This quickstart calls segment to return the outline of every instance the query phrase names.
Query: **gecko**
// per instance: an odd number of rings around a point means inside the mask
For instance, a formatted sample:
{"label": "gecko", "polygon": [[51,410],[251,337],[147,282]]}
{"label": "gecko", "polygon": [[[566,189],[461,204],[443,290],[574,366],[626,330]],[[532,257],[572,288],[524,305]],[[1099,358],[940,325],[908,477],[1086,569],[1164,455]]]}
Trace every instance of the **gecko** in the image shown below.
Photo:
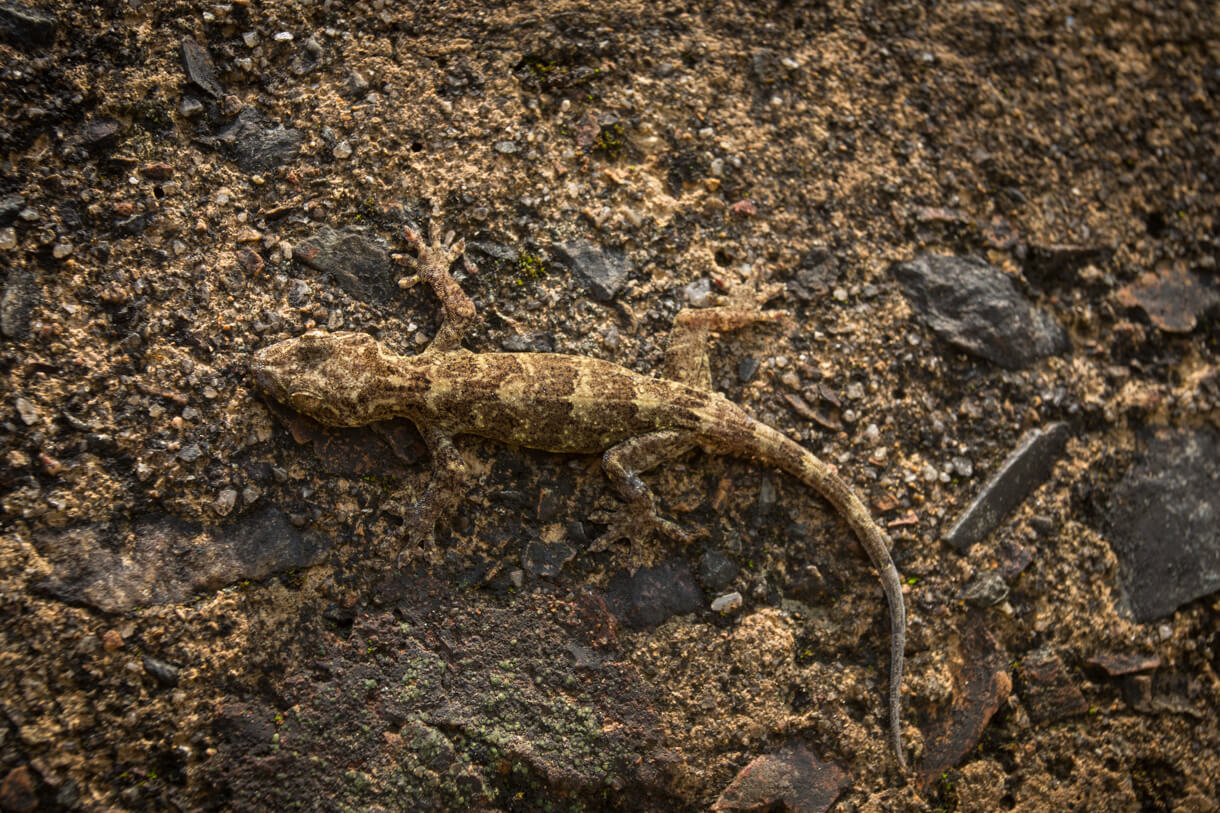
{"label": "gecko", "polygon": [[311,331],[257,351],[249,366],[252,381],[267,396],[330,427],[356,427],[397,418],[408,418],[420,432],[433,462],[432,478],[414,507],[403,511],[405,544],[399,559],[433,543],[435,523],[459,503],[467,468],[453,438],[473,434],[525,448],[561,453],[600,454],[603,471],[626,503],[589,548],[598,551],[623,538],[635,543],[657,534],[688,542],[693,535],[658,513],[655,496],[639,475],[698,446],[707,452],[752,459],[791,475],[827,500],[855,533],[879,575],[890,612],[891,648],[888,702],[891,740],[901,770],[907,769],[901,734],[900,694],[907,631],[900,578],[889,551],[890,541],[851,487],[833,468],[780,431],[756,420],[711,387],[708,334],[786,318],[786,312],[761,309],[779,287],[737,285],[723,305],[680,310],[668,338],[663,379],[645,375],[599,358],[553,353],[475,353],[460,346],[461,339],[477,315],[475,306],[449,270],[459,258],[473,271],[462,241],[438,232],[434,222],[427,241],[409,228],[404,231],[417,256],[401,258],[416,273],[398,282],[404,289],[422,280],[431,287],[442,307],[442,323],[429,345],[415,356],[396,355],[366,333]]}

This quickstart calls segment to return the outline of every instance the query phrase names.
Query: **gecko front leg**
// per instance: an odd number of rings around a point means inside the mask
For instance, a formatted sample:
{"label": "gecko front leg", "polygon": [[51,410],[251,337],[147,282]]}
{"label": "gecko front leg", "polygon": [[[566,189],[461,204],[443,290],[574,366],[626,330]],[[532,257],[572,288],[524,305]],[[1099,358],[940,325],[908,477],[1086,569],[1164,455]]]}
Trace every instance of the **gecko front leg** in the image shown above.
{"label": "gecko front leg", "polygon": [[419,235],[409,228],[404,229],[404,236],[417,251],[416,258],[403,258],[403,262],[414,269],[414,275],[400,279],[397,284],[402,288],[409,288],[422,279],[431,287],[442,306],[443,317],[441,328],[421,355],[460,349],[460,340],[477,316],[475,305],[450,273],[449,268],[458,258],[462,259],[468,273],[474,273],[474,266],[464,254],[464,240],[454,240],[454,233],[450,232],[442,239],[435,220],[430,227],[429,240],[426,244]]}

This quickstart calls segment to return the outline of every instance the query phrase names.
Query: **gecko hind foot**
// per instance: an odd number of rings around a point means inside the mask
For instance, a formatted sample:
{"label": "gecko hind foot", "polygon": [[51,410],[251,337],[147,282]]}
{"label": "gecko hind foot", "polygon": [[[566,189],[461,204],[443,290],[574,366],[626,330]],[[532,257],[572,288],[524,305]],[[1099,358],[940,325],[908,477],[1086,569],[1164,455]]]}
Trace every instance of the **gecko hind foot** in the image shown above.
{"label": "gecko hind foot", "polygon": [[434,555],[437,550],[435,535],[435,522],[420,516],[419,506],[411,507],[400,505],[392,505],[385,508],[388,512],[403,519],[404,524],[398,536],[402,544],[396,558],[396,567],[401,570],[405,561],[416,558],[421,554]]}
{"label": "gecko hind foot", "polygon": [[706,535],[705,530],[687,531],[676,523],[662,518],[655,514],[639,513],[626,509],[616,514],[610,521],[607,530],[598,536],[589,547],[589,552],[598,552],[606,550],[614,543],[621,539],[626,539],[635,547],[654,535],[666,537],[685,544],[689,544],[696,539]]}
{"label": "gecko hind foot", "polygon": [[725,292],[717,297],[717,304],[738,309],[757,311],[762,319],[779,319],[783,311],[767,311],[762,309],[767,302],[784,292],[785,284],[778,282],[764,282],[763,263],[756,263],[751,266],[744,279],[715,276],[712,281]]}

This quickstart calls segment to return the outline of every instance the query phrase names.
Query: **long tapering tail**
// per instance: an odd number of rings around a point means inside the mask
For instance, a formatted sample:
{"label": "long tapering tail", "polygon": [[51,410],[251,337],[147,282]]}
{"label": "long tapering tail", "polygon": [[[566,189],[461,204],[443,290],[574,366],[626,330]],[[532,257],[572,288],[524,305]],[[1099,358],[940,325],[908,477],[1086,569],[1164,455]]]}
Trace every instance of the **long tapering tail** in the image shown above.
{"label": "long tapering tail", "polygon": [[901,590],[900,578],[890,555],[888,536],[873,519],[850,485],[827,464],[780,432],[762,423],[750,420],[753,437],[747,445],[760,460],[786,472],[819,493],[842,515],[861,543],[877,571],[888,602],[891,627],[891,657],[889,695],[889,708],[892,742],[900,766],[905,771],[907,767],[901,736],[901,684],[903,672],[906,629],[905,607]]}

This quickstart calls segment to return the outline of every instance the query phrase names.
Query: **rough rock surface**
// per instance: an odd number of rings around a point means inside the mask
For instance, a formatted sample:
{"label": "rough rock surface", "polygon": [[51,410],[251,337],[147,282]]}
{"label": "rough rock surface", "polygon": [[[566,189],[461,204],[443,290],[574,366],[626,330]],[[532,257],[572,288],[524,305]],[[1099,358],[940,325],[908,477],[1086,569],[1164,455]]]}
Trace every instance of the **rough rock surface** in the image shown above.
{"label": "rough rock surface", "polygon": [[1109,520],[1132,611],[1139,621],[1151,621],[1164,617],[1186,603],[1220,590],[1220,434],[1212,430],[1170,432],[1162,430],[1149,433],[1145,439],[1145,452],[1115,489]]}
{"label": "rough rock surface", "polygon": [[1033,306],[1017,289],[1011,279],[998,269],[976,258],[925,254],[894,266],[894,274],[917,315],[942,339],[968,352],[1009,369],[1023,368],[1039,358],[1062,352],[1067,346],[1066,335],[1051,315]]}

